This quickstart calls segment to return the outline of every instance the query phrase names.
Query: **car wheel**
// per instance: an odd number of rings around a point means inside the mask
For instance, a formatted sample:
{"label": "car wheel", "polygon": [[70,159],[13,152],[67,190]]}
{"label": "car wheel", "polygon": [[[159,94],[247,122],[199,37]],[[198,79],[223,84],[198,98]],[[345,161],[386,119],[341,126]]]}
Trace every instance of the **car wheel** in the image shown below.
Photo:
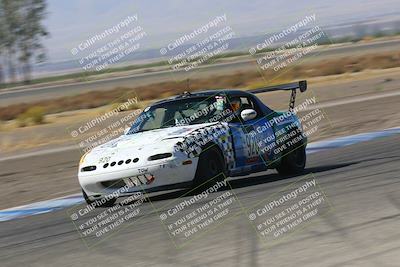
{"label": "car wheel", "polygon": [[[96,205],[96,207],[109,207],[113,206],[117,199],[115,198],[111,198],[111,199],[103,201],[102,200],[98,200],[99,203],[103,203],[100,205]],[[83,189],[82,188],[82,193],[87,204],[90,205],[96,201],[90,199],[87,195]]]}
{"label": "car wheel", "polygon": [[303,172],[306,164],[306,154],[305,145],[302,145],[282,157],[281,161],[278,167],[276,168],[279,174],[286,175],[295,174],[299,174]]}
{"label": "car wheel", "polygon": [[207,184],[213,184],[217,181],[221,181],[225,179],[226,170],[225,166],[224,159],[220,151],[215,146],[210,146],[205,149],[201,153],[199,157],[199,161],[196,172],[195,178],[193,183],[194,187],[202,186],[207,186]]}

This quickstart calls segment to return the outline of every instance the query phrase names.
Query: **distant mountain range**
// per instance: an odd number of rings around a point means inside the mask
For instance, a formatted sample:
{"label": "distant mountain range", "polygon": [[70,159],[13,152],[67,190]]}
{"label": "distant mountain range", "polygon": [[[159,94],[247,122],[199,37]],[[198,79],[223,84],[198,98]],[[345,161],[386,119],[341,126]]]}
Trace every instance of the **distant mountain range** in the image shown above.
{"label": "distant mountain range", "polygon": [[[389,33],[400,32],[400,20],[393,18],[398,18],[398,13],[394,12],[386,15],[381,19],[379,18],[372,18],[360,20],[356,22],[343,22],[335,25],[322,27],[321,28],[329,37],[331,39],[335,39],[345,37],[350,37],[359,38],[368,35],[372,35],[382,33]],[[50,62],[34,65],[34,73],[34,77],[49,76],[69,73],[83,71],[78,60],[65,60],[67,61]],[[158,47],[157,49],[139,50],[121,59],[116,66],[140,64],[143,64],[165,60],[161,55]],[[226,52],[245,51],[259,43],[264,41],[269,35],[256,35],[252,36],[247,36],[237,37],[229,40],[229,48]],[[193,45],[193,43],[183,45],[176,49],[168,55],[173,56],[178,54]],[[281,43],[292,40],[293,36],[281,39]],[[306,28],[296,33],[299,34],[308,29]]]}

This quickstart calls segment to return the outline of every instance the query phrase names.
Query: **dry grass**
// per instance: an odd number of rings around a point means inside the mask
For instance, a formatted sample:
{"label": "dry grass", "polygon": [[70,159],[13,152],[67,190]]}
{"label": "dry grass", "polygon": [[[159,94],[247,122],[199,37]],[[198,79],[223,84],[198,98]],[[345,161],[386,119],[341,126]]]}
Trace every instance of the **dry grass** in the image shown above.
{"label": "dry grass", "polygon": [[265,80],[275,83],[280,83],[300,78],[315,77],[358,72],[367,69],[386,69],[400,66],[400,52],[391,53],[373,54],[355,57],[347,57],[330,60],[324,60],[314,63],[304,64],[287,68],[281,74],[271,70],[260,73],[256,71],[252,72],[241,72],[228,75],[216,76],[212,76],[206,79],[196,79],[190,80],[190,87],[188,90],[186,81],[178,82],[173,81],[153,84],[132,88],[117,88],[107,91],[101,91],[89,92],[77,95],[48,100],[44,100],[32,103],[16,104],[0,108],[0,120],[12,120],[25,113],[30,109],[38,106],[44,109],[47,115],[72,110],[94,108],[118,102],[122,102],[135,97],[143,101],[162,98],[181,93],[185,91],[193,91],[206,89],[227,88],[247,88],[259,86],[263,86]]}
{"label": "dry grass", "polygon": [[19,114],[17,117],[17,123],[19,127],[24,127],[30,124],[31,124],[35,125],[44,123],[44,118],[45,110],[43,107],[39,106],[32,106],[27,110],[23,113]]}

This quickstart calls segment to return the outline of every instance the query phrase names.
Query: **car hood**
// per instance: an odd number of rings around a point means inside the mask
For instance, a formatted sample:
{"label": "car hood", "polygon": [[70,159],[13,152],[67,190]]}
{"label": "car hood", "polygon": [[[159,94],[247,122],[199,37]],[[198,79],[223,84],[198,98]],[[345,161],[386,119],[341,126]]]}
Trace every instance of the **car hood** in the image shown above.
{"label": "car hood", "polygon": [[192,125],[171,127],[142,132],[121,136],[108,142],[94,148],[86,155],[85,164],[83,165],[97,164],[101,162],[101,158],[105,157],[109,157],[113,160],[119,160],[119,158],[123,159],[132,155],[147,157],[159,153],[164,153],[173,152],[175,144],[194,131],[207,126],[218,124],[218,122],[213,123],[208,123]]}
{"label": "car hood", "polygon": [[149,145],[155,145],[160,142],[179,138],[183,138],[191,133],[196,130],[210,125],[214,125],[218,123],[205,123],[203,124],[199,124],[193,125],[172,127],[141,132],[127,135],[123,135],[102,145],[101,145],[95,149],[100,150],[111,148],[122,148],[141,147],[145,147]]}

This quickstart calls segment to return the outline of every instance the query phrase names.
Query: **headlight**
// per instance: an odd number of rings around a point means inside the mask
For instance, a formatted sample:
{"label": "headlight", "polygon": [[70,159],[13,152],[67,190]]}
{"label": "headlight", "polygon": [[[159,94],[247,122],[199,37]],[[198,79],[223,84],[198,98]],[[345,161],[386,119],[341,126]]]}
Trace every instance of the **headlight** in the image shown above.
{"label": "headlight", "polygon": [[148,158],[149,161],[158,160],[171,157],[172,155],[172,153],[163,153],[159,154],[153,155]]}
{"label": "headlight", "polygon": [[81,172],[85,172],[92,171],[96,170],[96,166],[87,166],[82,168],[81,167]]}

